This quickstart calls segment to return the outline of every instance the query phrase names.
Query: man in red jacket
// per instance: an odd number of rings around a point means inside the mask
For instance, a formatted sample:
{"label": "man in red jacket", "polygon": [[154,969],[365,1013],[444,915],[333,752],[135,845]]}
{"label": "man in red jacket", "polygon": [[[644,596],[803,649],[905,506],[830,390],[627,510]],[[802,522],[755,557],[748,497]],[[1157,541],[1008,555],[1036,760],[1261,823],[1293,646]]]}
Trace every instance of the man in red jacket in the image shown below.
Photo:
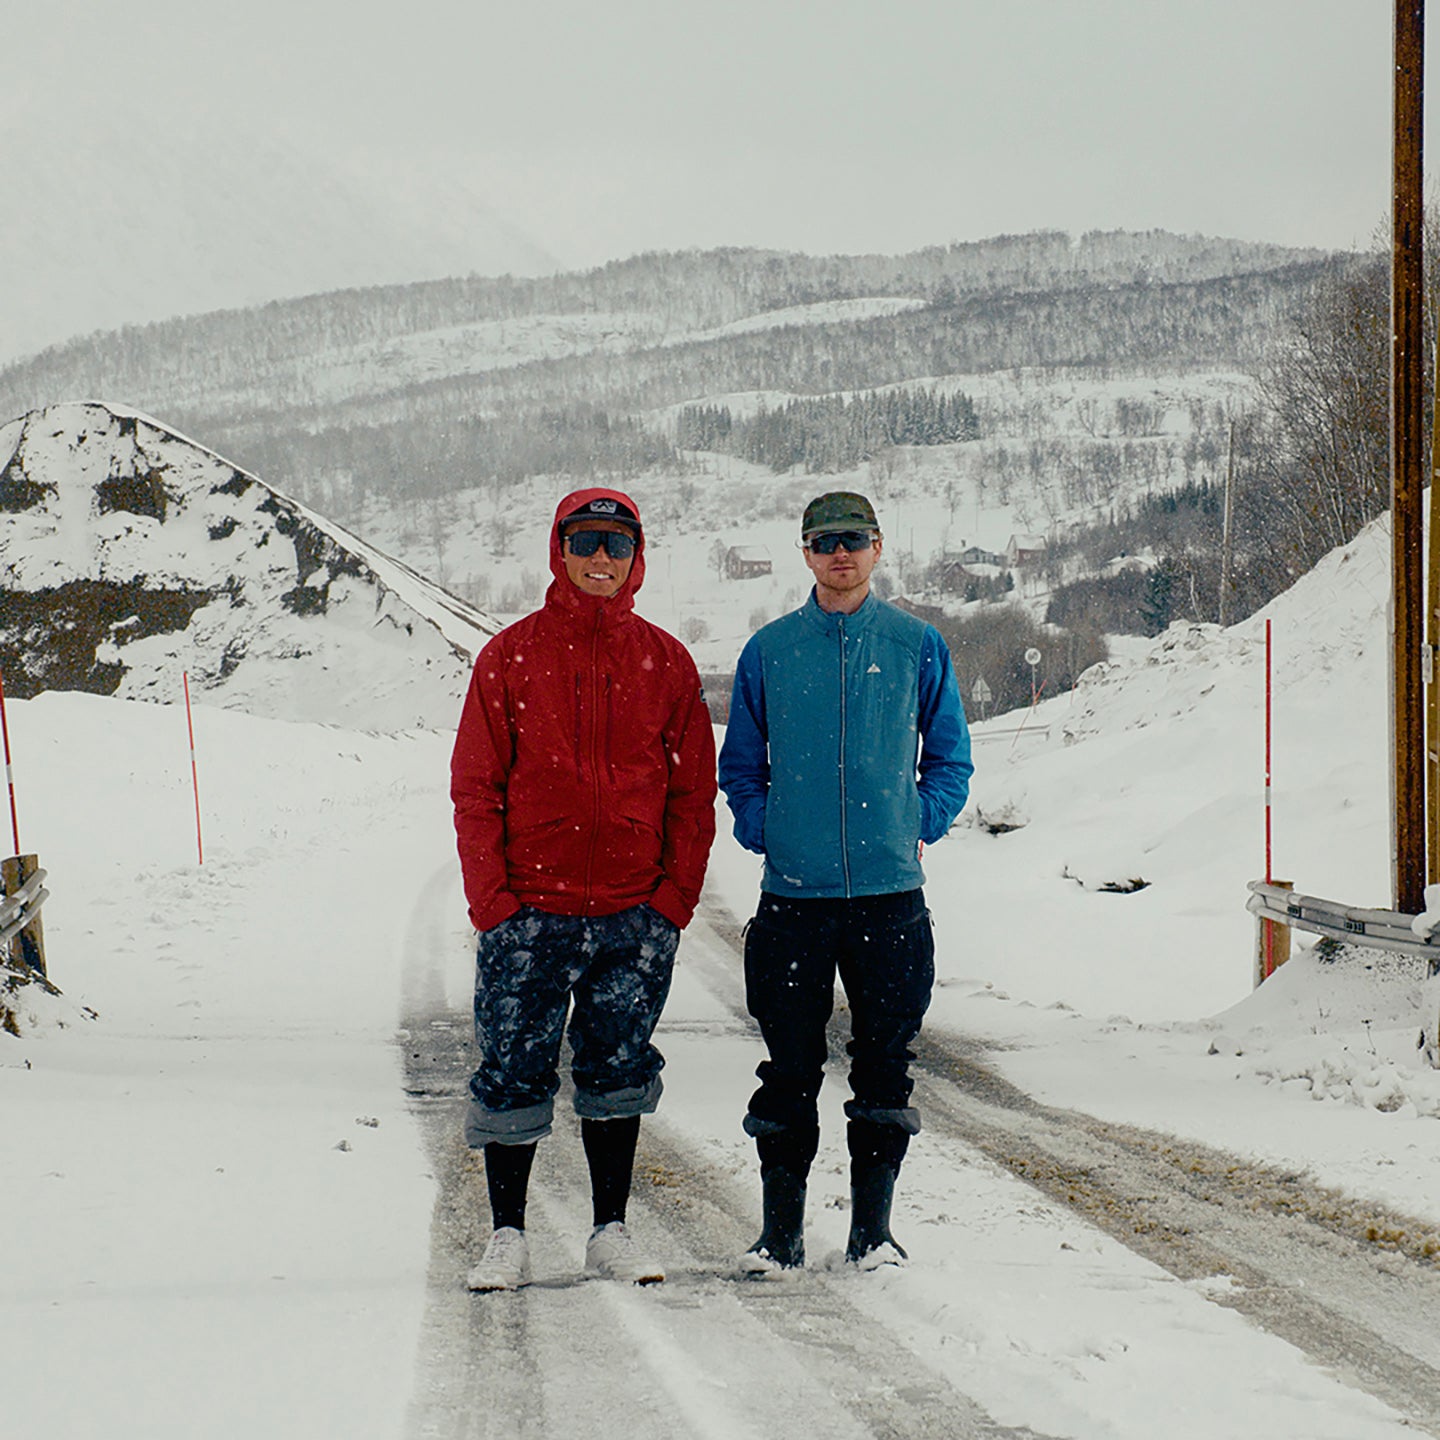
{"label": "man in red jacket", "polygon": [[639,1251],[624,1224],[640,1117],[658,1106],[663,1058],[650,1040],[667,995],[678,937],[697,904],[715,828],[714,735],[693,659],[676,639],[633,613],[633,598],[644,576],[644,535],[635,503],[618,490],[586,489],[567,496],[558,506],[550,540],[551,582],[542,608],[501,632],[478,655],[452,757],[452,796],[466,899],[478,936],[474,1021],[480,1061],[471,1081],[466,1143],[484,1152],[494,1231],[467,1283],[474,1290],[514,1289],[530,1278],[524,1207],[535,1144],[551,1130],[561,1043],[569,1007],[575,1102],[592,1183],[594,1229],[586,1248],[590,1272],[641,1283],[664,1280],[663,1266]]}

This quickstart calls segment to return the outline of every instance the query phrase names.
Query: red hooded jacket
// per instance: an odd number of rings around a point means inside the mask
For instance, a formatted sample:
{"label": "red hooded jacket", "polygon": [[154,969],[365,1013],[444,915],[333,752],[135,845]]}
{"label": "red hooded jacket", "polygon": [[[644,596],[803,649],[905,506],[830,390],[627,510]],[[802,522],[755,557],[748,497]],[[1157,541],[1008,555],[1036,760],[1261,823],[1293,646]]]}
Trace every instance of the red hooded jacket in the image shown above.
{"label": "red hooded jacket", "polygon": [[693,660],[681,642],[634,613],[633,598],[645,575],[643,534],[623,588],[608,600],[585,594],[568,578],[561,553],[560,520],[596,497],[618,499],[639,514],[629,497],[608,489],[584,489],[559,502],[550,537],[551,582],[542,607],[492,638],[477,657],[458,729],[451,770],[458,847],[470,917],[477,930],[491,929],[526,904],[554,914],[603,916],[646,902],[682,929],[694,913],[715,831],[715,753],[712,727]]}

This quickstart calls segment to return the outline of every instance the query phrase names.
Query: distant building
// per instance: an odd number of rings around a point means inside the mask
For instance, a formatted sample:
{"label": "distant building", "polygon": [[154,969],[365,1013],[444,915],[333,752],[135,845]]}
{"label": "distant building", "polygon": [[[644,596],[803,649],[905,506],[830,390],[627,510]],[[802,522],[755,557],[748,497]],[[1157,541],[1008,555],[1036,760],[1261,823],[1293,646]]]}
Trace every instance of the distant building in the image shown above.
{"label": "distant building", "polygon": [[731,546],[725,555],[725,573],[727,578],[734,580],[770,575],[773,569],[771,556],[767,547],[753,545]]}
{"label": "distant building", "polygon": [[959,559],[962,564],[967,566],[980,565],[989,565],[1002,568],[1006,565],[1006,556],[985,550],[977,546],[971,546],[961,551]]}
{"label": "distant building", "polygon": [[935,563],[934,571],[936,584],[943,592],[954,593],[963,591],[971,577],[962,557],[951,554],[941,556]]}
{"label": "distant building", "polygon": [[1143,554],[1121,555],[1108,560],[1101,569],[1107,575],[1135,572],[1147,572],[1155,568],[1156,561],[1152,553],[1147,552]]}
{"label": "distant building", "polygon": [[1034,535],[1012,534],[1007,544],[1004,561],[1011,567],[1018,567],[1036,563],[1044,559],[1047,548],[1047,542],[1043,536]]}

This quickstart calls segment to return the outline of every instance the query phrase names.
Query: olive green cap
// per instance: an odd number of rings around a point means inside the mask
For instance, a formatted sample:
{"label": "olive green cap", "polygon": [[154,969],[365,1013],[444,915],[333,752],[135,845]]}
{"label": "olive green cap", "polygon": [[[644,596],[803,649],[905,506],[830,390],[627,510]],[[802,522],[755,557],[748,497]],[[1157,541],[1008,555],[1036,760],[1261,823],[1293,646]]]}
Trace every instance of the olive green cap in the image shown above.
{"label": "olive green cap", "polygon": [[855,492],[831,492],[813,499],[805,509],[801,525],[802,539],[819,533],[853,531],[871,531],[879,533],[879,526],[873,507],[867,498]]}

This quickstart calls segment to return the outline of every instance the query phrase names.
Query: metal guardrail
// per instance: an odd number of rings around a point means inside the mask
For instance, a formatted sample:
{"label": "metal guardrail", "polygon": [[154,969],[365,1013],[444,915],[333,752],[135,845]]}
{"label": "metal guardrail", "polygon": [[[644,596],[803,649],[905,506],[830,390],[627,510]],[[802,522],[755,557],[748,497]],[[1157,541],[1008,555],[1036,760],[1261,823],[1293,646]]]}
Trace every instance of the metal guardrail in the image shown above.
{"label": "metal guardrail", "polygon": [[1412,916],[1401,912],[1357,907],[1302,894],[1261,881],[1252,881],[1247,887],[1252,893],[1246,908],[1258,917],[1354,944],[1429,958],[1432,972],[1440,970],[1440,936],[1421,938],[1411,928]]}
{"label": "metal guardrail", "polygon": [[1015,744],[1016,740],[1033,737],[1040,739],[1048,738],[1052,726],[1047,722],[1043,724],[1031,726],[1022,725],[1018,727],[999,730],[993,730],[976,728],[970,731],[972,743],[978,744],[990,741],[1008,740]]}
{"label": "metal guardrail", "polygon": [[982,730],[977,727],[971,731],[971,741],[976,744],[981,744],[988,740],[1014,740],[1018,737],[1033,736],[1038,740],[1050,740],[1050,725],[1048,721],[1044,724],[1023,724],[1011,730]]}
{"label": "metal guardrail", "polygon": [[40,868],[26,879],[22,886],[12,894],[0,898],[0,945],[5,944],[33,923],[50,892],[42,887],[48,872]]}

